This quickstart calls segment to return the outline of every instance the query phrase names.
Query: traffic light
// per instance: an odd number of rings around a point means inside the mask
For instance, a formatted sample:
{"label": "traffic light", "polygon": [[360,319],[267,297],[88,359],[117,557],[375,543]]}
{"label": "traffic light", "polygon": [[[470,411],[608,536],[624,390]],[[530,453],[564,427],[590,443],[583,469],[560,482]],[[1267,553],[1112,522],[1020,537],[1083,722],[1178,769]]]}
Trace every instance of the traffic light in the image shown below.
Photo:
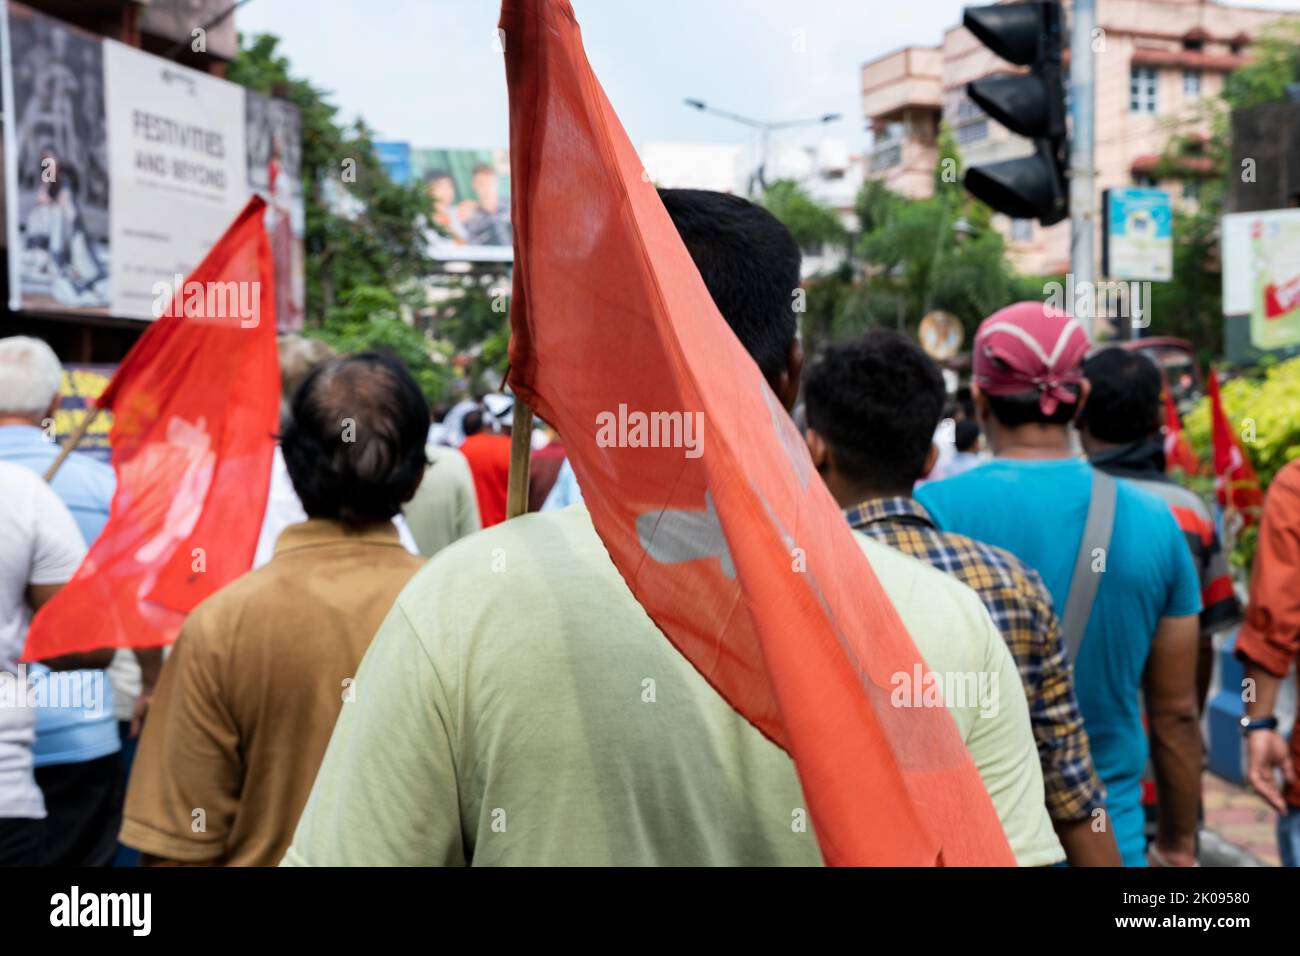
{"label": "traffic light", "polygon": [[1057,0],[966,8],[962,24],[986,47],[1009,63],[1030,67],[1029,74],[986,77],[967,84],[968,95],[986,114],[1010,130],[1035,141],[1035,153],[1025,157],[969,168],[963,180],[968,191],[997,211],[1018,219],[1037,219],[1044,225],[1054,224],[1069,216],[1067,176],[1068,158],[1065,99],[1062,72],[1063,35],[1061,6]]}

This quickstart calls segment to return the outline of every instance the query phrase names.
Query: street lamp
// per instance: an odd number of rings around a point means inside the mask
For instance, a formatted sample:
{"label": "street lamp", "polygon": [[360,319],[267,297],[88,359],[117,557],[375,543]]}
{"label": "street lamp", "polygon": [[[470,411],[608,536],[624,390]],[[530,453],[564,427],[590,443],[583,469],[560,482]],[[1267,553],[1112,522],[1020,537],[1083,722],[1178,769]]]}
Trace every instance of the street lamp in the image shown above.
{"label": "street lamp", "polygon": [[765,173],[769,144],[769,135],[772,131],[797,127],[828,124],[841,120],[841,113],[827,113],[817,117],[776,121],[765,121],[708,106],[704,101],[687,97],[683,102],[688,106],[697,110],[724,118],[760,131],[760,158],[756,173],[749,183],[749,190],[752,196],[755,179],[760,188],[766,189]]}

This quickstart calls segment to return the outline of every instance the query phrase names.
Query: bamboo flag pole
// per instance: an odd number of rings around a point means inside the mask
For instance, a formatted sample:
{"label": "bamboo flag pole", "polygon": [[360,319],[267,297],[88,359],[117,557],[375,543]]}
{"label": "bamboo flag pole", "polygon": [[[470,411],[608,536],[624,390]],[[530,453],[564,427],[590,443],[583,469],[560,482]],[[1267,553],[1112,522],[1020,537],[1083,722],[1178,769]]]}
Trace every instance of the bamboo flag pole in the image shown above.
{"label": "bamboo flag pole", "polygon": [[531,439],[534,417],[531,407],[521,398],[516,397],[512,419],[511,455],[507,494],[507,520],[527,513],[528,507],[531,449]]}
{"label": "bamboo flag pole", "polygon": [[87,412],[75,430],[63,444],[59,453],[44,475],[44,479],[47,483],[51,481],[69,455],[80,443],[97,417],[101,409],[98,405],[94,405]]}

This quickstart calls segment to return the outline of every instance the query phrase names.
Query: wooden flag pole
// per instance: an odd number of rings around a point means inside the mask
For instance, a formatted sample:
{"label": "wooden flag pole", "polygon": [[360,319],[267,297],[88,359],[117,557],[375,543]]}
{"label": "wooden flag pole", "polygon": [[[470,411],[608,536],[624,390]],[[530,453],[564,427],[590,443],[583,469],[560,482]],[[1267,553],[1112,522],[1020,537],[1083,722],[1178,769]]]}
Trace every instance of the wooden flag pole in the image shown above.
{"label": "wooden flag pole", "polygon": [[534,416],[531,408],[522,398],[516,397],[512,419],[511,455],[507,494],[507,520],[527,513],[528,507],[531,452],[531,438]]}
{"label": "wooden flag pole", "polygon": [[48,484],[53,478],[67,458],[80,443],[101,410],[99,406],[95,405],[87,413],[74,431],[63,444],[58,455],[44,474],[44,479]]}

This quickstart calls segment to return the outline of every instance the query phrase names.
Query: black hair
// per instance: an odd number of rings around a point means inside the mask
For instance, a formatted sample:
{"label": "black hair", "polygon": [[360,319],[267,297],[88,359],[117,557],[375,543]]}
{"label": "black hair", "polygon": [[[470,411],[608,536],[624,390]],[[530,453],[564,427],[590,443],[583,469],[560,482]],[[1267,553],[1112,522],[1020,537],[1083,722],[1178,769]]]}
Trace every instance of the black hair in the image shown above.
{"label": "black hair", "polygon": [[808,425],[828,442],[840,471],[848,478],[882,491],[908,490],[921,475],[945,403],[946,391],[941,371],[916,343],[894,331],[874,330],[859,339],[828,347],[806,375],[804,389]]}
{"label": "black hair", "polygon": [[1012,428],[1030,424],[1066,426],[1073,419],[1078,407],[1079,385],[1067,385],[1066,389],[1073,393],[1074,399],[1067,403],[1061,401],[1051,415],[1045,415],[1040,408],[1040,393],[1034,390],[1003,396],[986,395],[992,415],[1003,427]]}
{"label": "black hair", "polygon": [[461,430],[466,437],[470,437],[482,431],[484,423],[484,417],[481,409],[477,408],[469,410],[463,417],[462,420]]}
{"label": "black hair", "polygon": [[720,313],[769,382],[775,384],[786,367],[797,328],[793,297],[800,286],[801,251],[788,230],[768,210],[735,195],[696,189],[659,189],[659,195]]}
{"label": "black hair", "polygon": [[954,444],[958,452],[968,452],[974,449],[980,436],[980,428],[977,422],[970,418],[964,418],[957,421],[954,428]]}
{"label": "black hair", "polygon": [[279,437],[289,476],[308,516],[337,520],[353,528],[390,520],[415,493],[427,465],[425,446],[430,422],[424,396],[404,366],[387,356],[369,352],[328,361],[310,372],[293,395],[290,417]]}
{"label": "black hair", "polygon": [[447,170],[438,168],[431,171],[425,176],[425,183],[430,184],[445,179],[453,179]]}
{"label": "black hair", "polygon": [[1160,429],[1162,411],[1161,402],[1162,380],[1159,369],[1151,359],[1139,352],[1130,352],[1118,347],[1111,347],[1100,351],[1084,362],[1084,374],[1090,384],[1089,400],[1081,412],[1078,425],[1102,441],[1117,444],[1127,444],[1149,437]]}

